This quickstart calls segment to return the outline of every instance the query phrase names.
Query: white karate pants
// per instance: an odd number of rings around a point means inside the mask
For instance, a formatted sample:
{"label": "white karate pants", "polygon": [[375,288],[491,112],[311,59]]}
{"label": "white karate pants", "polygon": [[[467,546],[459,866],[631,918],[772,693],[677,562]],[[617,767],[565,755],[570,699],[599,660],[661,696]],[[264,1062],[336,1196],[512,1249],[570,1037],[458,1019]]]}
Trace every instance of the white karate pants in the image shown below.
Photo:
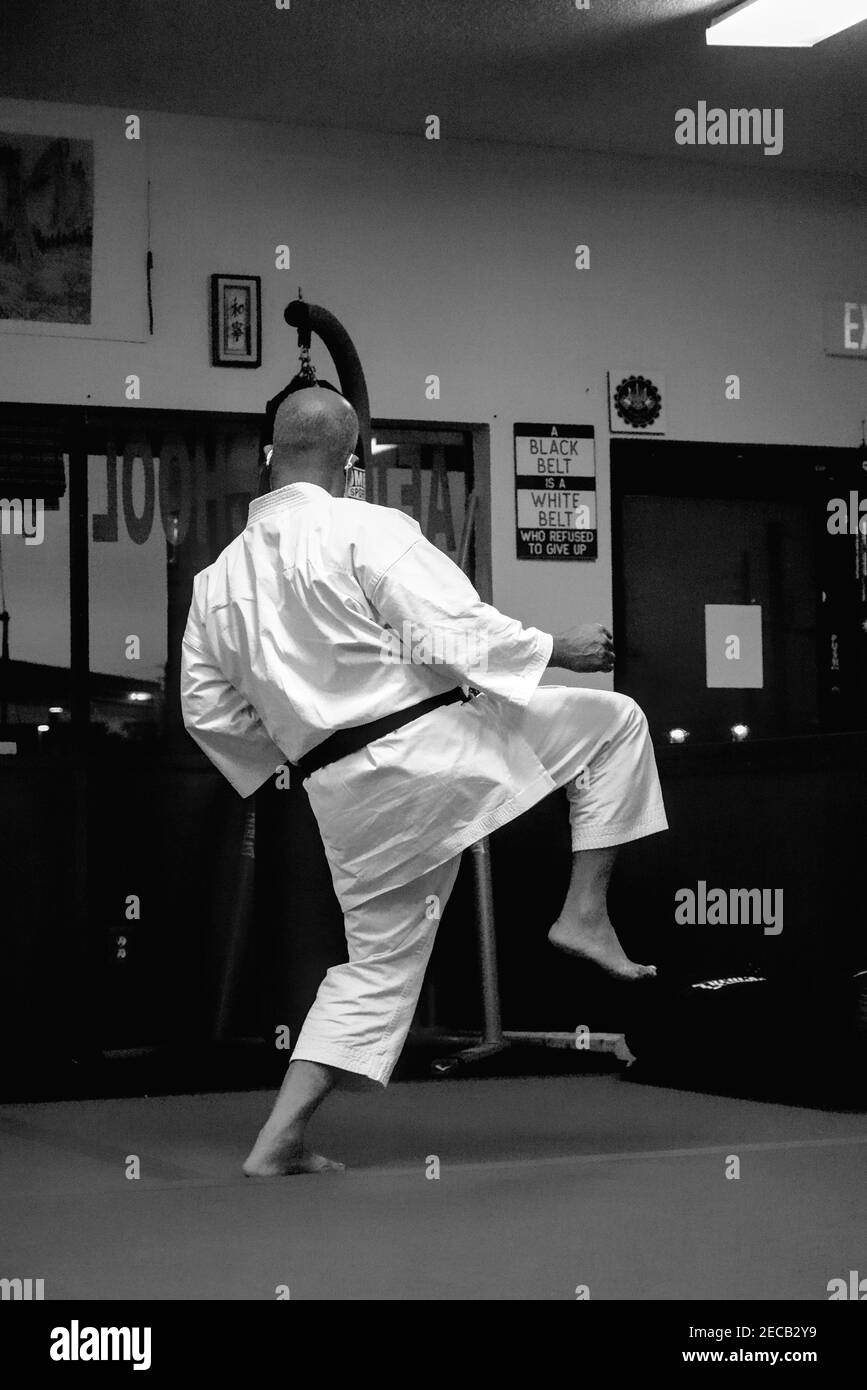
{"label": "white karate pants", "polygon": [[[459,854],[412,881],[381,893],[344,913],[349,961],[328,970],[298,1037],[291,1060],[309,1060],[386,1085],[401,1052],[413,1018],[440,917],[454,885],[461,858]],[[611,691],[540,685],[525,708],[514,707],[508,712],[516,732],[528,741],[557,787],[567,787],[573,850],[608,847],[635,840],[668,828],[646,717],[631,698]]]}

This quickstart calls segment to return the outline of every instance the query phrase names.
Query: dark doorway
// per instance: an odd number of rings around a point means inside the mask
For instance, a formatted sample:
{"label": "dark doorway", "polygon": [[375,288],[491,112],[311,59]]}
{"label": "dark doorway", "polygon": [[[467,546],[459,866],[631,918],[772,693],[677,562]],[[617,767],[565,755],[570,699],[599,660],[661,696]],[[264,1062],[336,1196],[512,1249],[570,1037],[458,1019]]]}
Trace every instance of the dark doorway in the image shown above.
{"label": "dark doorway", "polygon": [[[867,727],[867,685],[865,681],[867,590],[863,537],[828,533],[828,501],[846,497],[864,476],[857,450],[711,445],[660,441],[612,441],[612,498],[617,684],[644,708],[656,738],[666,740],[672,727],[687,730],[691,743],[730,741],[732,725],[746,724],[752,740]],[[759,605],[762,614],[763,684],[759,689],[708,689],[705,659],[705,604]]]}

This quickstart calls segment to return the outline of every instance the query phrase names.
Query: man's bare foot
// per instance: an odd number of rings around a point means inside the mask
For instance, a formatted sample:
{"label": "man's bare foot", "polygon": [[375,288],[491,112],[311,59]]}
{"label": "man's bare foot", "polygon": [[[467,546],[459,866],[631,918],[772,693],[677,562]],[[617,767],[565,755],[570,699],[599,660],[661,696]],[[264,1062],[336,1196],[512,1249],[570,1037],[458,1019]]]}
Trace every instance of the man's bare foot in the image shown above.
{"label": "man's bare foot", "polygon": [[330,1160],[323,1156],[310,1152],[305,1152],[292,1159],[283,1161],[255,1162],[249,1157],[242,1167],[246,1176],[262,1178],[317,1173],[343,1171],[346,1165]]}
{"label": "man's bare foot", "polygon": [[549,942],[558,949],[598,966],[606,973],[619,980],[630,981],[656,977],[656,966],[634,963],[626,956],[611,924],[607,917],[592,924],[564,922],[558,919],[548,933]]}
{"label": "man's bare foot", "polygon": [[302,1142],[292,1136],[283,1135],[275,1136],[268,1131],[266,1126],[260,1133],[250,1154],[242,1166],[247,1177],[271,1177],[343,1171],[346,1165],[304,1149]]}

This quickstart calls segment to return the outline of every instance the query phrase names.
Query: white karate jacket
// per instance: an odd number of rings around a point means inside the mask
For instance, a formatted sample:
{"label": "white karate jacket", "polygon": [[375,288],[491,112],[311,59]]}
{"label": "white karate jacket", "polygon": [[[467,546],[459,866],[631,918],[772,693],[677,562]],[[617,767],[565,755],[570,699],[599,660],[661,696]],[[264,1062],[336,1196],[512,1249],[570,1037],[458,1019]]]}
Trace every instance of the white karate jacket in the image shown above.
{"label": "white karate jacket", "polygon": [[550,658],[553,638],[485,605],[457,565],[424,538],[417,523],[401,511],[331,495],[312,483],[296,483],[251,502],[247,527],[197,579],[183,643],[181,691],[184,726],[242,796],[250,796],[282,763],[295,761],[337,729],[367,723],[460,684],[484,693],[466,704],[448,705],[314,774],[305,783],[321,832],[339,899],[347,907],[420,875],[518,814],[553,789],[554,783],[524,740],[515,741],[512,716],[528,702]]}

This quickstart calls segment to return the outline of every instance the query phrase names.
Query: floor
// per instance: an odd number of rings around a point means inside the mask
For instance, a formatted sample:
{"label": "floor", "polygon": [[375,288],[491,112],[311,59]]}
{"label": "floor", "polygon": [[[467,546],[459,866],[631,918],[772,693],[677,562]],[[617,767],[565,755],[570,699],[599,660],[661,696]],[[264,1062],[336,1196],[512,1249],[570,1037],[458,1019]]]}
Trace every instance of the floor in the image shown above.
{"label": "floor", "polygon": [[[277,1299],[360,1300],[572,1300],[581,1288],[594,1300],[824,1300],[828,1281],[863,1266],[867,1238],[867,1118],[862,1114],[821,1111],[635,1084],[618,1075],[403,1082],[382,1093],[332,1095],[310,1136],[318,1149],[348,1164],[346,1174],[265,1181],[246,1180],[238,1168],[269,1106],[270,1092],[67,1101],[0,1106],[0,1277],[44,1278],[46,1299]],[[132,1155],[140,1160],[140,1177],[126,1177]],[[740,1177],[726,1178],[733,1158],[739,1159]]]}

